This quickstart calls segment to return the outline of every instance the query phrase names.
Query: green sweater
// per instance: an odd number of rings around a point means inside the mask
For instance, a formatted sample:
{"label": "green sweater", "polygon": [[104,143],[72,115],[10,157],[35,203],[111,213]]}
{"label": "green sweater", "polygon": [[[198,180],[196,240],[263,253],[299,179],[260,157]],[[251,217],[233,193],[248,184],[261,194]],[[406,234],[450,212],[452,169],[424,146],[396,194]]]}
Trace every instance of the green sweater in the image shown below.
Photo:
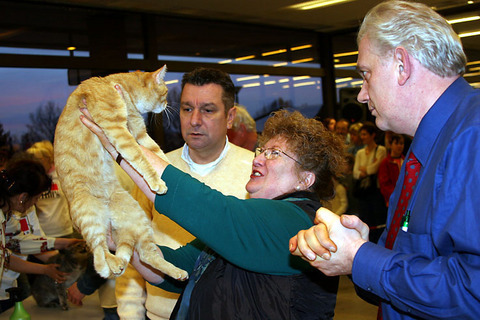
{"label": "green sweater", "polygon": [[306,229],[312,226],[312,219],[299,207],[287,200],[253,199],[242,200],[231,196],[226,196],[196,180],[172,166],[168,166],[162,176],[168,187],[168,192],[164,195],[157,195],[155,201],[155,208],[176,222],[198,238],[184,247],[174,250],[165,247],[161,248],[167,260],[190,273],[198,256],[205,245],[233,264],[250,271],[275,275],[288,275],[297,274],[308,268],[308,264],[299,258],[291,255],[289,251],[289,239],[297,234],[299,230]]}

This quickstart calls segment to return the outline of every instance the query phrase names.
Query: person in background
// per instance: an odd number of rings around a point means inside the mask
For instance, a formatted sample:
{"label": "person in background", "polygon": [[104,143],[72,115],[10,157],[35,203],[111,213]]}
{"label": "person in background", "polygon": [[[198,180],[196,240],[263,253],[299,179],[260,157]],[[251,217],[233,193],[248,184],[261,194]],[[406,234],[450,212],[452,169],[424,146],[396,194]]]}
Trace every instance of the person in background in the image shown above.
{"label": "person in background", "polygon": [[246,108],[240,105],[235,105],[236,113],[233,123],[231,128],[227,130],[227,134],[229,142],[246,149],[252,151],[255,149],[257,141],[257,132],[255,120],[251,116],[246,109]]}
{"label": "person in background", "polygon": [[[185,74],[182,80],[182,89],[180,105],[180,126],[185,145],[181,148],[167,153],[167,157],[174,166],[187,173],[202,182],[226,195],[232,195],[242,199],[247,197],[245,186],[251,173],[251,161],[254,157],[254,153],[227,141],[227,130],[231,128],[236,117],[234,108],[235,88],[230,76],[224,72],[216,69],[200,68]],[[116,291],[118,306],[118,313],[122,319],[144,319],[145,315],[151,320],[169,319],[178,298],[178,293],[170,292],[149,284],[135,268],[129,266],[121,277],[117,278]],[[175,249],[186,244],[194,239],[192,235],[166,216],[157,212],[153,204],[143,193],[140,189],[136,188],[133,193],[134,197],[140,204],[148,216],[152,218],[152,223],[156,243]]]}
{"label": "person in background", "polygon": [[342,139],[344,141],[346,148],[349,144],[350,145],[350,141],[349,129],[350,123],[345,119],[342,119],[338,120],[335,126],[335,133],[339,135]]}
{"label": "person in background", "polygon": [[[165,259],[188,271],[190,275],[189,281],[172,315],[172,319],[267,319],[298,318],[333,319],[339,277],[327,277],[313,269],[301,259],[291,257],[285,242],[303,226],[312,224],[315,211],[320,205],[319,200],[333,197],[333,178],[343,173],[344,168],[343,145],[336,135],[326,129],[318,120],[304,118],[298,111],[293,113],[283,110],[276,113],[266,121],[252,165],[252,173],[246,186],[251,198],[244,200],[222,194],[177,169],[145,148],[144,154],[172,192],[159,196],[152,192],[141,176],[124,160],[120,164],[159,211],[167,215],[195,234],[198,238],[184,247],[174,250],[167,247],[160,247]],[[132,263],[150,283],[171,288],[168,278],[138,261],[138,255],[134,254]],[[83,123],[99,136],[107,151],[116,159],[119,155],[100,128],[91,122],[88,111],[84,109]],[[211,251],[210,255],[204,249],[207,244]],[[190,201],[184,201],[187,194]]]}
{"label": "person in background", "polygon": [[335,132],[336,120],[333,118],[326,117],[322,122],[323,124],[329,131],[334,132]]}
{"label": "person in background", "polygon": [[67,200],[62,191],[55,168],[54,161],[54,153],[52,143],[47,140],[35,143],[25,151],[31,155],[43,165],[47,173],[52,180],[52,184],[50,190],[42,195],[36,204],[36,213],[42,229],[47,236],[56,237],[72,237],[81,238],[81,235],[76,232],[74,233]]}
{"label": "person in background", "polygon": [[323,205],[330,210],[338,215],[341,215],[347,212],[348,207],[348,203],[347,192],[345,186],[340,183],[336,178],[334,181],[335,196],[332,199],[324,201]]}
{"label": "person in background", "polygon": [[[56,281],[61,282],[65,281],[65,274],[57,269],[58,265],[52,264],[40,264],[27,261],[25,256],[20,256],[14,255],[9,247],[13,249],[18,249],[22,244],[16,241],[8,243],[7,241],[6,232],[11,233],[11,229],[7,231],[7,221],[12,221],[15,212],[19,214],[23,215],[33,208],[36,201],[40,198],[41,194],[49,189],[51,185],[51,181],[41,164],[35,161],[25,160],[20,160],[8,164],[6,168],[0,172],[0,220],[1,224],[0,233],[2,243],[1,244],[0,280],[1,284],[0,297],[0,313],[15,305],[13,301],[4,290],[16,285],[16,279],[20,273],[37,274],[42,274],[47,275]],[[46,249],[60,249],[69,245],[69,242],[58,241],[54,239],[50,241],[46,239],[43,240],[35,236],[38,243],[42,242],[41,248]],[[26,233],[33,232],[30,225],[26,222],[24,229]],[[11,234],[7,237],[11,239]]]}
{"label": "person in background", "polygon": [[[386,147],[376,144],[375,140],[378,129],[372,122],[365,122],[360,129],[360,137],[365,147],[357,152],[353,172],[353,178],[356,179],[356,186],[364,178],[370,178],[370,186],[366,191],[361,194],[355,194],[358,190],[353,192],[359,201],[359,217],[373,229],[385,224],[386,216],[386,208],[378,183],[378,171],[380,164],[386,156]],[[371,233],[372,242],[379,238],[379,230]]]}
{"label": "person in background", "polygon": [[389,199],[395,187],[404,159],[405,158],[403,154],[404,148],[404,139],[403,135],[392,133],[390,143],[390,151],[386,158],[382,162],[379,168],[378,175],[380,190],[384,198],[387,208],[389,205]]}
{"label": "person in background", "polygon": [[480,214],[480,126],[480,90],[472,88],[463,77],[467,61],[460,39],[446,20],[425,4],[403,1],[386,1],[375,6],[366,16],[358,34],[359,53],[357,67],[364,80],[358,99],[361,103],[367,103],[380,129],[414,137],[401,170],[396,187],[391,197],[386,229],[377,245],[368,241],[368,228],[357,217],[345,215],[340,218],[327,210],[317,213],[317,226],[301,232],[290,241],[292,251],[310,261],[312,265],[328,275],[350,274],[362,297],[368,292],[368,300],[380,303],[379,316],[389,320],[406,319],[478,319],[480,307],[480,234],[477,227]]}
{"label": "person in background", "polygon": [[363,124],[359,122],[352,124],[349,128],[350,144],[347,148],[347,152],[355,156],[360,149],[364,148],[364,144],[360,138],[360,130]]}

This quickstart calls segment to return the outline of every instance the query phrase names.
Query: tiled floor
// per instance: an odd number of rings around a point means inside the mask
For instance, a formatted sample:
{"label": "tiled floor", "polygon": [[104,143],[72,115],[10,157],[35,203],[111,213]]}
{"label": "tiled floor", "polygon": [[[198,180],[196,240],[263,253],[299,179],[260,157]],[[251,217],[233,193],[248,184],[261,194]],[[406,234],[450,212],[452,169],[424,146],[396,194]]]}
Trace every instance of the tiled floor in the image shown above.
{"label": "tiled floor", "polygon": [[[37,307],[32,297],[30,297],[24,301],[24,306],[31,316],[32,320],[53,320],[57,319],[80,320],[98,320],[103,319],[103,311],[99,306],[98,294],[94,294],[85,298],[83,307],[78,307],[70,305],[69,311],[63,311],[59,309],[48,309]],[[356,296],[353,286],[349,279],[345,277],[341,277],[337,303],[336,312],[334,320],[372,320],[376,319],[377,308],[368,304]],[[13,310],[13,309],[0,314],[0,320],[8,320]]]}

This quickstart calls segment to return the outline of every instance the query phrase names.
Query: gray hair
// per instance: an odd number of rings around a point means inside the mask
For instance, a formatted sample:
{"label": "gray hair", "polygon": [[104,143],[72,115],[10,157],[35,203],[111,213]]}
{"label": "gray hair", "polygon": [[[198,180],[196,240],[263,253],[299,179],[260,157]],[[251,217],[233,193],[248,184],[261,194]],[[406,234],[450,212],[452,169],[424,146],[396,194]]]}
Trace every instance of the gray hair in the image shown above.
{"label": "gray hair", "polygon": [[380,3],[369,11],[364,19],[357,38],[357,43],[366,36],[373,42],[380,56],[386,56],[396,47],[402,46],[417,60],[426,68],[437,75],[443,77],[450,77],[464,74],[467,59],[462,46],[461,40],[446,20],[433,10],[424,4],[412,2],[394,0]]}
{"label": "gray hair", "polygon": [[255,121],[248,112],[245,107],[242,106],[238,104],[235,104],[236,110],[236,115],[232,125],[233,130],[234,129],[238,129],[242,122],[245,126],[246,130],[250,132],[256,131],[256,123]]}

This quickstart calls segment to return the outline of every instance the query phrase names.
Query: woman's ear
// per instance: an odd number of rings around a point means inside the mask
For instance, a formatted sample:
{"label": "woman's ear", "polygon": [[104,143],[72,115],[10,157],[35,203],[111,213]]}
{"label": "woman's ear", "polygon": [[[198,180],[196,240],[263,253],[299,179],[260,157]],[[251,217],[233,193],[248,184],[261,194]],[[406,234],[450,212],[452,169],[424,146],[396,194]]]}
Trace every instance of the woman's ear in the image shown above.
{"label": "woman's ear", "polygon": [[315,176],[312,172],[308,171],[302,173],[303,177],[302,184],[304,186],[305,190],[309,189],[315,182],[316,177]]}

